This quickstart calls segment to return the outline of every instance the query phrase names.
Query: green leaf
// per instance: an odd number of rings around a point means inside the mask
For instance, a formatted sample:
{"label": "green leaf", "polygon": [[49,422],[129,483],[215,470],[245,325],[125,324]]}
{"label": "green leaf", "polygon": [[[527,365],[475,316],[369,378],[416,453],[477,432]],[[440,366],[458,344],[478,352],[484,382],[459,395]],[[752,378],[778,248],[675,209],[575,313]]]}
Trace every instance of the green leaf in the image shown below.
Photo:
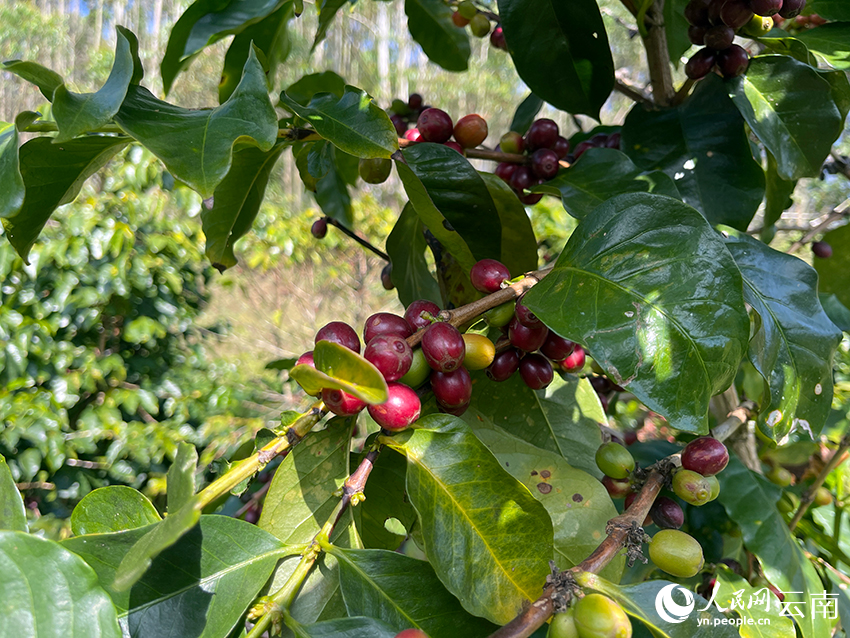
{"label": "green leaf", "polygon": [[263,151],[256,147],[246,146],[235,150],[230,168],[224,180],[216,187],[212,210],[202,209],[201,216],[206,244],[205,253],[212,264],[221,271],[236,265],[237,260],[234,254],[234,243],[250,230],[264,197],[270,174],[273,167],[286,145],[278,144],[269,151]]}
{"label": "green leaf", "polygon": [[514,192],[503,180],[491,173],[479,172],[479,176],[483,179],[497,211],[501,228],[501,255],[499,260],[515,275],[536,270],[538,265],[537,242],[529,216]]}
{"label": "green leaf", "polygon": [[807,5],[807,13],[811,12],[831,21],[841,21],[850,22],[850,7],[842,0],[808,0]]}
{"label": "green leaf", "polygon": [[392,280],[398,293],[401,303],[405,306],[418,299],[427,299],[439,304],[442,302],[439,285],[430,270],[425,254],[428,248],[424,235],[424,226],[412,205],[408,202],[403,209],[396,223],[386,241],[386,250],[392,261]]}
{"label": "green leaf", "polygon": [[0,531],[0,570],[4,576],[0,580],[0,597],[4,609],[0,625],[1,638],[43,637],[82,638],[120,638],[122,634],[119,628],[116,612],[107,594],[99,585],[94,571],[80,558],[53,541],[16,531]]}
{"label": "green leaf", "polygon": [[850,309],[843,305],[835,294],[830,293],[828,294],[820,294],[819,299],[824,311],[833,323],[841,330],[846,332],[850,332]]}
{"label": "green leaf", "polygon": [[614,87],[614,65],[607,35],[596,0],[572,0],[566,3],[555,0],[498,0],[498,9],[508,48],[519,75],[533,92],[554,107],[575,114],[582,113],[598,119],[600,109]]}
{"label": "green leaf", "polygon": [[747,73],[729,83],[729,94],[753,132],[776,158],[779,176],[786,180],[817,176],[824,161],[843,128],[843,120],[832,98],[832,87],[811,67],[788,57],[771,55],[752,58]]}
{"label": "green leaf", "polygon": [[8,71],[37,86],[41,93],[48,101],[52,101],[55,90],[64,82],[59,74],[36,63],[18,60],[12,60],[4,62],[0,66],[3,70]]}
{"label": "green leaf", "polygon": [[598,478],[603,477],[595,462],[595,454],[602,442],[600,426],[608,422],[598,398],[589,381],[572,375],[555,375],[553,382],[544,390],[532,391],[517,374],[504,382],[494,382],[481,373],[476,372],[474,390],[469,409],[462,417],[478,435],[483,428],[499,428],[539,448],[557,453],[572,464]]}
{"label": "green leaf", "polygon": [[365,91],[352,86],[346,86],[342,97],[327,93],[315,94],[307,106],[303,106],[285,92],[279,97],[283,106],[311,124],[317,133],[343,151],[362,158],[389,158],[398,148],[398,137],[387,113],[379,107]]}
{"label": "green leaf", "polygon": [[290,623],[295,627],[295,635],[299,638],[395,638],[397,632],[381,621],[372,618],[362,617],[349,617],[326,621],[307,626]]}
{"label": "green leaf", "polygon": [[24,204],[17,213],[2,220],[10,242],[18,253],[26,260],[28,253],[53,211],[58,207],[74,200],[87,179],[101,168],[128,143],[125,138],[90,136],[60,144],[53,144],[51,138],[39,137],[26,142],[18,151],[20,170],[25,186]]}
{"label": "green leaf", "polygon": [[326,142],[321,142],[313,146],[326,145],[329,152],[328,157],[329,161],[325,164],[326,173],[315,184],[315,199],[325,215],[339,221],[350,228],[353,224],[353,214],[351,204],[351,198],[343,174],[339,169],[338,154],[342,155],[343,153]]}
{"label": "green leaf", "polygon": [[195,474],[197,467],[198,455],[194,445],[186,442],[179,442],[175,458],[167,473],[167,509],[169,514],[174,514],[184,506],[190,503],[195,493]]}
{"label": "green leaf", "polygon": [[344,96],[346,84],[343,78],[333,71],[324,71],[324,72],[305,75],[286,89],[285,92],[288,97],[303,106],[307,105],[316,93],[330,93],[341,99]]}
{"label": "green leaf", "polygon": [[847,274],[850,270],[850,225],[844,225],[825,234],[822,239],[833,247],[835,253],[828,259],[814,259],[813,263],[819,278],[818,284],[820,293],[833,293],[844,306],[850,307],[850,288],[847,284]]}
{"label": "green leaf", "polygon": [[[718,586],[715,602],[717,606],[727,609],[734,609],[737,614],[747,622],[740,627],[740,638],[795,638],[796,634],[792,618],[781,615],[782,605],[777,597],[766,587],[760,588],[751,585],[743,578],[721,564],[716,573]],[[748,604],[756,599],[765,601],[758,604]]]}
{"label": "green leaf", "polygon": [[657,171],[647,174],[640,169],[624,154],[614,149],[592,148],[583,154],[569,170],[562,171],[553,179],[532,189],[534,191],[554,194],[560,196],[567,213],[580,220],[600,204],[617,195],[636,192],[653,192],[679,199],[679,193],[673,181],[664,173]]}
{"label": "green leaf", "polygon": [[458,72],[467,70],[470,53],[470,45],[465,30],[457,28],[452,21],[452,9],[440,0],[405,0],[405,10],[408,20],[408,26],[411,36],[421,47],[430,60],[448,71]]}
{"label": "green leaf", "polygon": [[213,195],[215,189],[225,177],[231,165],[233,144],[239,138],[251,138],[262,151],[270,151],[277,138],[277,117],[268,97],[263,69],[252,51],[245,66],[242,79],[233,94],[224,104],[212,109],[186,109],[158,100],[146,89],[132,85],[115,119],[122,129],[135,138],[163,161],[171,173],[207,198]]}
{"label": "green leaf", "polygon": [[688,32],[689,24],[684,16],[684,9],[690,0],[668,0],[664,5],[664,25],[667,37],[668,52],[670,60],[676,68],[678,68],[683,54],[689,50],[692,45],[688,37]]}
{"label": "green leaf", "polygon": [[519,104],[512,119],[509,130],[525,135],[545,102],[539,97],[532,92]]}
{"label": "green leaf", "polygon": [[315,35],[311,49],[312,51],[325,39],[327,32],[337,13],[346,3],[349,0],[318,0],[317,7],[319,13],[317,31]]}
{"label": "green leaf", "polygon": [[0,191],[0,218],[10,217],[16,214],[23,205],[25,193],[25,185],[21,174],[18,156],[19,137],[17,127],[15,123],[0,122],[0,183],[2,187]]}
{"label": "green leaf", "polygon": [[[793,37],[782,36],[784,37],[766,37],[758,38],[758,42],[764,45],[766,52],[781,55],[785,55],[806,64],[816,67],[817,63],[816,59],[809,51],[805,44]],[[783,31],[775,30],[771,33],[788,33]]]}
{"label": "green leaf", "polygon": [[833,393],[833,357],[841,339],[841,333],[825,314],[817,297],[817,273],[803,261],[785,253],[776,251],[746,234],[728,231],[726,244],[741,272],[744,283],[744,301],[758,313],[755,330],[751,338],[748,353],[749,359],[767,383],[767,400],[762,404],[758,427],[764,435],[779,443],[793,429],[802,429],[811,436],[819,434],[830,412]]}
{"label": "green leaf", "polygon": [[544,507],[520,484],[503,469],[498,462],[462,421],[447,415],[431,415],[419,420],[417,428],[389,437],[380,437],[381,442],[407,455],[407,493],[418,514],[426,553],[438,576],[448,590],[456,596],[467,611],[500,624],[508,622],[530,601],[536,599],[549,571],[547,562],[552,555],[552,524]]}
{"label": "green leaf", "polygon": [[115,57],[111,71],[105,83],[97,92],[80,94],[69,91],[64,83],[57,87],[53,95],[53,114],[56,120],[59,131],[53,142],[58,143],[67,141],[109,123],[118,111],[125,97],[134,74],[134,62],[129,40],[121,30],[117,30]]}
{"label": "green leaf", "polygon": [[483,619],[472,616],[463,609],[457,599],[446,590],[429,563],[386,550],[347,550],[334,547],[330,552],[339,560],[340,586],[349,616],[363,616],[380,619],[397,631],[409,628],[420,628],[430,636],[461,636],[473,638],[489,636],[497,627]]}
{"label": "green leaf", "polygon": [[700,214],[678,200],[654,195],[636,194],[618,196],[596,209],[578,225],[556,263],[553,271],[525,295],[525,303],[556,333],[584,345],[615,382],[625,386],[649,408],[663,415],[675,429],[706,433],[709,398],[727,388],[734,379],[749,337],[749,321],[742,297],[741,274],[722,241]]}
{"label": "green leaf", "polygon": [[766,184],[764,225],[766,229],[774,226],[781,216],[793,203],[792,196],[797,184],[797,180],[785,180],[779,174],[776,160],[772,153],[767,150],[767,168],[765,172]]}
{"label": "green leaf", "polygon": [[71,528],[75,536],[90,534],[102,534],[140,528],[160,521],[161,517],[149,499],[137,490],[126,486],[113,485],[91,491],[76,505],[71,516]]}
{"label": "green leaf", "polygon": [[148,570],[131,590],[120,590],[110,587],[124,558],[152,527],[135,529],[116,533],[84,536],[68,539],[62,545],[82,558],[94,569],[100,582],[107,590],[118,613],[124,636],[193,636],[199,638],[218,638],[228,635],[267,580],[277,562],[283,557],[297,553],[302,548],[288,548],[269,533],[243,521],[225,516],[201,516],[199,524],[176,543],[156,557]]}
{"label": "green leaf", "polygon": [[698,84],[692,96],[679,108],[649,111],[637,104],[631,111],[622,130],[622,148],[637,166],[646,171],[661,170],[673,179],[684,201],[701,212],[711,224],[725,224],[745,231],[764,197],[764,176],[762,168],[753,158],[744,126],[744,120],[727,94],[727,85],[718,77],[711,75]]}
{"label": "green leaf", "polygon": [[304,364],[295,366],[290,372],[290,377],[297,381],[308,394],[315,394],[323,388],[340,389],[370,404],[377,405],[387,401],[388,393],[386,381],[376,367],[358,354],[338,344],[327,341],[320,341],[314,348],[314,356],[315,368]]}
{"label": "green leaf", "polygon": [[6,530],[17,531],[26,533],[28,529],[25,509],[22,497],[18,490],[8,465],[4,457],[0,454],[0,530]]}
{"label": "green leaf", "polygon": [[[481,428],[475,434],[513,477],[525,485],[536,499],[543,504],[551,518],[554,530],[555,562],[560,569],[566,569],[579,564],[592,553],[605,537],[607,524],[618,512],[605,488],[597,478],[572,466],[561,456],[541,449],[521,439],[498,430]],[[599,575],[616,582],[620,580],[626,560],[621,553]]]}
{"label": "green leaf", "polygon": [[850,22],[836,22],[801,32],[797,36],[810,50],[820,55],[834,68],[840,70],[850,69]]}
{"label": "green leaf", "polygon": [[165,54],[160,67],[165,94],[169,92],[177,75],[188,66],[194,57],[206,47],[229,35],[240,33],[248,27],[264,18],[288,2],[288,0],[259,0],[255,2],[221,2],[221,0],[197,0],[184,12],[171,30]]}

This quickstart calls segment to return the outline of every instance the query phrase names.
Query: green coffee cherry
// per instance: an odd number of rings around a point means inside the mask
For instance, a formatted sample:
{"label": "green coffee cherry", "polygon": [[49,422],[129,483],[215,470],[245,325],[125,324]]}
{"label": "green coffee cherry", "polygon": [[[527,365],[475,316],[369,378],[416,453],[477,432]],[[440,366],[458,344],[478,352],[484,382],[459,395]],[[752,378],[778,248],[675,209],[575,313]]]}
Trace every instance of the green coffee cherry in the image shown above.
{"label": "green coffee cherry", "polygon": [[598,467],[605,475],[615,479],[623,479],[629,476],[635,467],[635,463],[634,459],[628,450],[621,445],[612,441],[604,444],[598,448],[595,458]]}
{"label": "green coffee cherry", "polygon": [[709,502],[715,500],[719,496],[720,492],[720,485],[719,481],[716,476],[708,476],[703,478],[708,482],[711,490],[710,495]]}
{"label": "green coffee cherry", "polygon": [[833,500],[833,495],[826,487],[820,486],[816,492],[814,498],[814,505],[819,507],[828,505],[832,504]]}
{"label": "green coffee cherry", "polygon": [[374,159],[361,159],[359,163],[359,175],[366,183],[373,184],[381,184],[387,180],[392,170],[392,160],[384,158],[376,158]]}
{"label": "green coffee cherry", "polygon": [[774,24],[773,18],[769,16],[764,16],[754,15],[747,25],[743,26],[743,33],[748,36],[755,38],[761,37],[765,35],[773,28]]}
{"label": "green coffee cherry", "polygon": [[779,500],[777,501],[776,506],[779,511],[784,514],[790,514],[796,511],[799,506],[799,499],[793,493],[787,492],[783,492],[783,493]]}
{"label": "green coffee cherry", "polygon": [[667,529],[659,532],[655,535],[649,545],[650,558],[657,567],[670,574],[682,578],[689,578],[695,576],[700,570],[704,563],[702,548],[694,538],[679,530]]}
{"label": "green coffee cherry", "polygon": [[411,366],[407,373],[398,381],[412,388],[416,388],[424,383],[429,377],[431,369],[423,353],[421,348],[416,348],[413,352],[413,356]]}
{"label": "green coffee cherry", "polygon": [[470,21],[478,12],[477,8],[470,0],[465,0],[459,4],[457,10],[460,15]]}
{"label": "green coffee cherry", "polygon": [[565,613],[558,613],[554,615],[548,631],[547,638],[579,638],[579,634],[575,624],[574,615],[574,611],[572,608]]}
{"label": "green coffee cherry", "polygon": [[710,484],[704,476],[690,470],[681,469],[673,476],[673,490],[675,494],[691,505],[700,506],[710,501],[712,489]]}
{"label": "green coffee cherry", "polygon": [[484,319],[490,327],[500,328],[510,323],[514,316],[515,302],[510,301],[489,310],[484,315]]}
{"label": "green coffee cherry", "polygon": [[486,37],[490,32],[491,26],[489,18],[484,13],[477,13],[470,21],[469,28],[474,36],[480,38]]}
{"label": "green coffee cherry", "polygon": [[603,595],[594,593],[585,596],[574,604],[574,619],[579,638],[632,638],[632,626],[623,609],[614,601]]}
{"label": "green coffee cherry", "polygon": [[786,487],[792,484],[794,477],[792,473],[786,469],[778,465],[776,465],[765,475],[770,481],[779,486]]}

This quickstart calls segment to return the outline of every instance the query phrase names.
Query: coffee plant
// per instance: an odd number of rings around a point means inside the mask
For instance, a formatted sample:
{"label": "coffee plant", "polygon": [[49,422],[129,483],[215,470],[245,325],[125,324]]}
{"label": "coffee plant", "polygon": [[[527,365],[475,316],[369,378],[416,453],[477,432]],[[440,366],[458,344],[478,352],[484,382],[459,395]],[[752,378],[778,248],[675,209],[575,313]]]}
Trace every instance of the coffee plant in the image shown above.
{"label": "coffee plant", "polygon": [[[58,74],[32,60],[8,60],[2,69],[38,87],[50,108],[20,114],[0,128],[0,210],[5,236],[25,268],[59,268],[37,260],[41,233],[57,208],[74,200],[87,180],[126,148],[143,149],[160,160],[168,175],[201,195],[205,258],[220,272],[237,264],[235,243],[251,231],[276,161],[289,151],[323,214],[310,228],[315,241],[340,231],[389,262],[376,279],[397,292],[405,313],[375,312],[361,329],[336,320],[316,330],[314,349],[281,366],[310,398],[309,408],[283,413],[279,427],[258,432],[253,452],[201,485],[195,444],[179,442],[167,478],[164,512],[132,487],[112,485],[89,492],[71,512],[72,535],[58,543],[32,533],[16,481],[26,463],[12,440],[0,468],[0,636],[237,636],[502,637],[759,636],[818,638],[846,634],[850,607],[843,462],[850,444],[845,417],[833,410],[834,358],[848,326],[850,238],[842,204],[785,252],[769,246],[800,179],[819,177],[850,111],[850,5],[819,0],[621,0],[645,49],[650,85],[644,90],[619,80],[599,5],[593,0],[404,1],[410,35],[434,64],[454,73],[468,70],[469,35],[484,39],[530,90],[495,149],[483,145],[491,134],[484,117],[441,110],[438,95],[381,96],[387,108],[334,72],[318,70],[283,88],[275,84],[275,68],[287,58],[287,27],[305,11],[303,0],[196,1],[174,24],[159,71],[166,97],[179,74],[206,48],[230,35],[215,107],[190,109],[170,103],[147,88],[135,34],[118,26],[114,63],[106,82],[95,93],[75,93]],[[359,182],[402,190],[406,201],[382,252],[352,229],[351,191]],[[546,196],[557,197],[577,223],[560,255],[543,259],[526,207]],[[542,105],[599,120],[602,106],[615,89],[635,102],[621,126],[602,125],[566,138],[552,119],[537,117]],[[251,518],[221,515],[229,493],[241,494],[270,463],[279,463]],[[2,339],[27,342],[51,320],[46,308],[27,319],[4,315]],[[345,2],[320,0],[316,44],[325,37]],[[60,376],[68,363],[52,360],[43,380]],[[791,254],[811,243],[815,267]],[[142,282],[157,265],[137,253]],[[93,257],[119,269],[119,250]],[[27,448],[47,451],[62,429]],[[702,46],[675,77],[690,42]],[[124,234],[157,232],[122,220]],[[132,321],[153,330],[137,306]],[[11,276],[2,293],[20,295]],[[135,287],[121,302],[146,294]]]}

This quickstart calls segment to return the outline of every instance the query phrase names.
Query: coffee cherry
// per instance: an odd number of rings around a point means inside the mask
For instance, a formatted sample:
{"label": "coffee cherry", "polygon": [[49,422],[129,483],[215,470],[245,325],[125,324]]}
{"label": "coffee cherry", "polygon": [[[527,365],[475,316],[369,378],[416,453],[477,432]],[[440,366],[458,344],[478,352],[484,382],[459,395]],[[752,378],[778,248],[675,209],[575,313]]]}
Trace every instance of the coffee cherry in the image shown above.
{"label": "coffee cherry", "polygon": [[727,0],[710,0],[708,7],[708,14],[709,24],[704,26],[711,26],[721,24],[722,22],[720,15],[722,9]]}
{"label": "coffee cherry", "polygon": [[777,12],[781,17],[787,19],[794,18],[800,14],[805,6],[807,0],[784,0],[782,8]]}
{"label": "coffee cherry", "polygon": [[414,142],[418,142],[425,141],[422,136],[418,128],[413,128],[404,132],[403,137],[408,140]]}
{"label": "coffee cherry", "polygon": [[408,107],[413,111],[417,111],[421,109],[423,105],[423,99],[421,95],[417,93],[413,93],[409,95],[408,102]]}
{"label": "coffee cherry", "polygon": [[431,372],[431,369],[421,349],[417,348],[413,353],[411,366],[407,373],[399,379],[399,382],[414,388],[421,386],[428,378]]}
{"label": "coffee cherry", "polygon": [[659,527],[665,529],[679,529],[684,523],[684,512],[677,502],[667,497],[661,496],[656,499],[650,510],[650,515],[654,523]]}
{"label": "coffee cherry", "polygon": [[597,451],[595,457],[596,463],[599,468],[605,475],[615,479],[624,479],[628,477],[635,468],[635,462],[630,452],[622,445],[611,441],[600,446]]}
{"label": "coffee cherry", "polygon": [[452,12],[452,20],[455,26],[462,28],[467,26],[470,21],[462,16],[458,11]]}
{"label": "coffee cherry", "polygon": [[506,153],[521,154],[525,151],[525,140],[519,133],[512,131],[504,134],[500,139],[499,145],[502,151]]}
{"label": "coffee cherry", "polygon": [[794,481],[794,476],[790,471],[776,464],[765,476],[773,483],[782,487],[790,486]]}
{"label": "coffee cherry", "polygon": [[394,114],[404,116],[410,115],[410,109],[407,103],[397,98],[392,100],[390,111]]}
{"label": "coffee cherry", "polygon": [[750,8],[746,0],[727,0],[720,11],[720,18],[724,24],[736,30],[747,24],[753,16],[753,12]]}
{"label": "coffee cherry", "polygon": [[311,229],[311,233],[315,238],[319,239],[323,239],[327,233],[328,223],[326,218],[319,218],[312,224]]}
{"label": "coffee cherry", "polygon": [[672,529],[665,529],[656,533],[649,545],[650,558],[657,567],[670,574],[682,578],[689,578],[695,576],[700,570],[704,563],[702,548],[694,538],[683,532]]}
{"label": "coffee cherry", "polygon": [[694,471],[704,476],[709,476],[717,474],[725,468],[729,460],[728,450],[722,442],[714,438],[705,436],[698,438],[688,443],[682,453],[681,460],[683,468]]}
{"label": "coffee cherry", "polygon": [[454,326],[445,322],[436,322],[427,328],[422,338],[421,347],[427,361],[433,369],[443,372],[450,372],[460,367],[463,362],[465,354],[465,343],[461,334]]}
{"label": "coffee cherry", "polygon": [[552,381],[554,377],[553,369],[549,360],[542,355],[534,353],[526,355],[520,362],[519,371],[521,377],[527,386],[533,390],[541,390],[548,386]]}
{"label": "coffee cherry", "polygon": [[750,22],[744,27],[743,32],[747,35],[751,37],[757,38],[765,36],[774,27],[774,21],[770,16],[754,15]]}
{"label": "coffee cherry", "polygon": [[531,170],[529,167],[520,165],[514,171],[509,183],[512,187],[518,191],[522,191],[528,188],[534,184],[534,178]]}
{"label": "coffee cherry", "polygon": [[468,371],[462,366],[451,372],[442,372],[435,370],[431,372],[431,387],[438,402],[441,406],[449,408],[458,408],[469,403],[472,393],[472,384]]}
{"label": "coffee cherry", "polygon": [[531,328],[541,328],[544,324],[523,302],[524,293],[518,299],[516,303],[515,310],[516,317],[519,322],[525,326]]}
{"label": "coffee cherry", "polygon": [[497,25],[490,35],[490,42],[493,47],[503,50],[507,50],[507,46],[502,26],[501,25]]}
{"label": "coffee cherry", "polygon": [[449,141],[442,144],[454,150],[460,154],[465,156],[465,150],[461,145],[454,141]]}
{"label": "coffee cherry", "polygon": [[717,66],[724,78],[731,78],[739,76],[745,73],[749,65],[749,56],[745,49],[737,45],[733,45],[718,54],[717,59]]}
{"label": "coffee cherry", "polygon": [[783,0],[749,0],[749,8],[756,14],[760,16],[770,16],[780,11],[783,6]]}
{"label": "coffee cherry", "polygon": [[833,252],[831,245],[829,243],[822,241],[816,241],[811,244],[811,248],[814,255],[819,258],[826,259],[830,258],[832,256]]}
{"label": "coffee cherry", "polygon": [[493,361],[486,371],[487,376],[492,380],[498,382],[502,382],[508,379],[518,370],[520,363],[520,356],[516,349],[513,348],[496,354]]}
{"label": "coffee cherry", "polygon": [[446,112],[436,108],[427,108],[419,116],[416,127],[421,135],[424,141],[442,144],[450,139],[453,131],[453,123],[450,116]]}
{"label": "coffee cherry", "polygon": [[427,313],[435,317],[439,314],[440,310],[436,304],[427,300],[418,300],[411,303],[405,311],[404,318],[413,329],[416,330],[432,325],[429,319],[422,317],[422,313]]}
{"label": "coffee cherry", "polygon": [[553,120],[546,118],[541,118],[532,123],[526,135],[526,145],[530,151],[543,148],[550,148],[556,141],[559,136],[559,130],[558,126]]}
{"label": "coffee cherry", "polygon": [[477,13],[470,21],[469,27],[471,32],[475,37],[482,38],[486,37],[490,33],[491,25],[489,18],[484,13]]}
{"label": "coffee cherry", "polygon": [[488,126],[486,121],[478,114],[469,114],[459,119],[455,125],[453,131],[454,137],[461,146],[465,148],[473,148],[478,146],[483,143],[488,134]]}
{"label": "coffee cherry", "polygon": [[353,416],[357,414],[366,407],[366,403],[358,398],[348,394],[341,390],[327,388],[322,390],[322,400],[329,410],[338,416]]}
{"label": "coffee cherry", "polygon": [[474,264],[470,272],[470,277],[473,287],[477,290],[484,293],[493,293],[501,289],[501,283],[505,280],[510,279],[510,272],[506,266],[497,260],[491,259],[483,259]]}
{"label": "coffee cherry", "polygon": [[364,182],[371,184],[381,184],[387,180],[392,170],[392,160],[383,158],[377,158],[375,159],[361,159],[359,163],[359,173]]}
{"label": "coffee cherry", "polygon": [[718,25],[709,29],[706,33],[704,40],[705,46],[715,50],[723,50],[728,48],[734,43],[735,31],[731,28],[724,25]]}
{"label": "coffee cherry", "polygon": [[393,334],[383,334],[375,337],[369,341],[364,351],[363,357],[375,366],[381,373],[387,381],[395,381],[403,377],[409,370],[412,364],[413,352],[405,339]]}
{"label": "coffee cherry", "polygon": [[632,626],[627,616],[623,610],[616,602],[601,594],[592,593],[585,596],[574,603],[575,624],[580,638],[632,638]]}
{"label": "coffee cherry", "polygon": [[384,312],[379,312],[372,315],[365,321],[363,334],[364,342],[368,344],[376,337],[380,335],[395,335],[404,339],[413,334],[414,330],[404,318],[392,313]]}
{"label": "coffee cherry", "polygon": [[389,117],[399,137],[405,135],[407,128],[407,124],[406,120],[402,117],[395,114]]}
{"label": "coffee cherry", "polygon": [[482,335],[470,333],[462,335],[465,345],[465,355],[463,365],[469,370],[481,370],[486,368],[492,363],[495,356],[495,346],[491,340]]}
{"label": "coffee cherry", "polygon": [[700,46],[704,46],[704,39],[708,29],[707,27],[702,27],[690,26],[688,30],[688,37],[690,42],[695,45]]}
{"label": "coffee cherry", "polygon": [[814,498],[814,504],[819,507],[825,506],[829,505],[833,503],[833,495],[826,487],[820,486],[816,492]]}
{"label": "coffee cherry", "polygon": [[572,353],[559,363],[565,371],[570,373],[579,371],[585,366],[586,355],[584,350],[580,345],[576,345]]}
{"label": "coffee cherry", "polygon": [[495,175],[507,183],[509,183],[518,165],[513,163],[503,162],[498,164],[494,172]]}
{"label": "coffee cherry", "polygon": [[625,498],[632,494],[633,494],[631,481],[628,479],[615,479],[606,475],[602,478],[601,482],[606,489],[610,497],[613,499]]}
{"label": "coffee cherry", "polygon": [[425,632],[420,629],[410,628],[412,629],[406,629],[396,634],[395,638],[429,638]]}
{"label": "coffee cherry", "polygon": [[706,27],[710,26],[708,10],[709,0],[691,0],[686,6],[684,12],[684,16],[691,26],[700,27]]}
{"label": "coffee cherry", "polygon": [[316,333],[315,340],[316,345],[321,340],[334,342],[358,353],[360,352],[360,341],[354,329],[346,323],[338,321],[334,321],[325,325]]}
{"label": "coffee cherry", "polygon": [[470,0],[465,0],[458,5],[458,12],[464,17],[470,20],[478,13],[478,9]]}
{"label": "coffee cherry", "polygon": [[416,392],[404,384],[396,382],[388,382],[389,399],[384,403],[379,405],[369,405],[368,410],[369,414],[381,427],[394,431],[404,430],[419,418],[421,410],[421,402]]}
{"label": "coffee cherry", "polygon": [[716,476],[704,476],[705,479],[709,485],[710,489],[710,493],[709,502],[713,501],[719,496],[720,492],[720,485],[719,481]]}
{"label": "coffee cherry", "polygon": [[543,197],[542,193],[528,193],[526,194],[518,195],[519,200],[525,205],[531,206],[537,204]]}
{"label": "coffee cherry", "polygon": [[685,72],[688,78],[695,80],[700,80],[709,74],[717,61],[717,55],[715,51],[709,48],[703,48],[696,52],[687,62],[685,66]]}
{"label": "coffee cherry", "polygon": [[570,145],[568,140],[564,137],[559,135],[556,139],[555,143],[552,145],[551,149],[555,152],[559,159],[564,159],[568,154],[570,149]]}
{"label": "coffee cherry", "polygon": [[395,286],[392,280],[392,264],[388,262],[384,267],[381,272],[381,279],[382,287],[386,290],[393,290]]}
{"label": "coffee cherry", "polygon": [[548,630],[547,638],[580,638],[575,624],[574,615],[574,611],[571,609],[561,613],[556,613],[553,617]]}
{"label": "coffee cherry", "polygon": [[539,177],[546,180],[554,178],[557,174],[559,169],[559,158],[556,152],[550,149],[538,149],[531,156],[531,162],[532,171]]}
{"label": "coffee cherry", "polygon": [[537,350],[544,344],[549,331],[547,327],[541,324],[539,327],[533,328],[523,325],[516,316],[509,324],[509,330],[508,334],[512,345],[517,348],[526,352],[533,352]]}
{"label": "coffee cherry", "polygon": [[302,354],[296,361],[296,365],[308,365],[315,368],[315,364],[313,355],[313,351],[309,351]]}
{"label": "coffee cherry", "polygon": [[674,474],[672,485],[674,493],[680,498],[691,505],[697,506],[701,506],[710,501],[711,491],[711,486],[701,474],[687,469],[680,469]]}
{"label": "coffee cherry", "polygon": [[491,309],[484,313],[484,319],[490,327],[496,328],[500,328],[507,325],[513,318],[515,305],[513,302],[507,302]]}
{"label": "coffee cherry", "polygon": [[575,343],[559,336],[550,330],[544,343],[540,350],[545,356],[554,361],[561,361],[571,354],[575,348]]}
{"label": "coffee cherry", "polygon": [[606,148],[615,149],[620,149],[621,143],[621,132],[614,132],[608,136],[605,146]]}

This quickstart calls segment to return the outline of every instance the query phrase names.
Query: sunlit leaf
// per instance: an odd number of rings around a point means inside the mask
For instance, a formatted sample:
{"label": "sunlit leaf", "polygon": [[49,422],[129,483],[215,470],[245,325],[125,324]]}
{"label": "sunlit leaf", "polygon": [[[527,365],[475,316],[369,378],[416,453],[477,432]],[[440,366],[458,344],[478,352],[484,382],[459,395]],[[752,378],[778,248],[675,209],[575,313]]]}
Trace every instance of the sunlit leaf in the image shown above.
{"label": "sunlit leaf", "polygon": [[71,529],[76,536],[87,534],[99,534],[122,531],[146,526],[160,521],[161,517],[149,499],[137,490],[126,486],[114,485],[94,490],[85,496],[75,507],[71,516]]}

